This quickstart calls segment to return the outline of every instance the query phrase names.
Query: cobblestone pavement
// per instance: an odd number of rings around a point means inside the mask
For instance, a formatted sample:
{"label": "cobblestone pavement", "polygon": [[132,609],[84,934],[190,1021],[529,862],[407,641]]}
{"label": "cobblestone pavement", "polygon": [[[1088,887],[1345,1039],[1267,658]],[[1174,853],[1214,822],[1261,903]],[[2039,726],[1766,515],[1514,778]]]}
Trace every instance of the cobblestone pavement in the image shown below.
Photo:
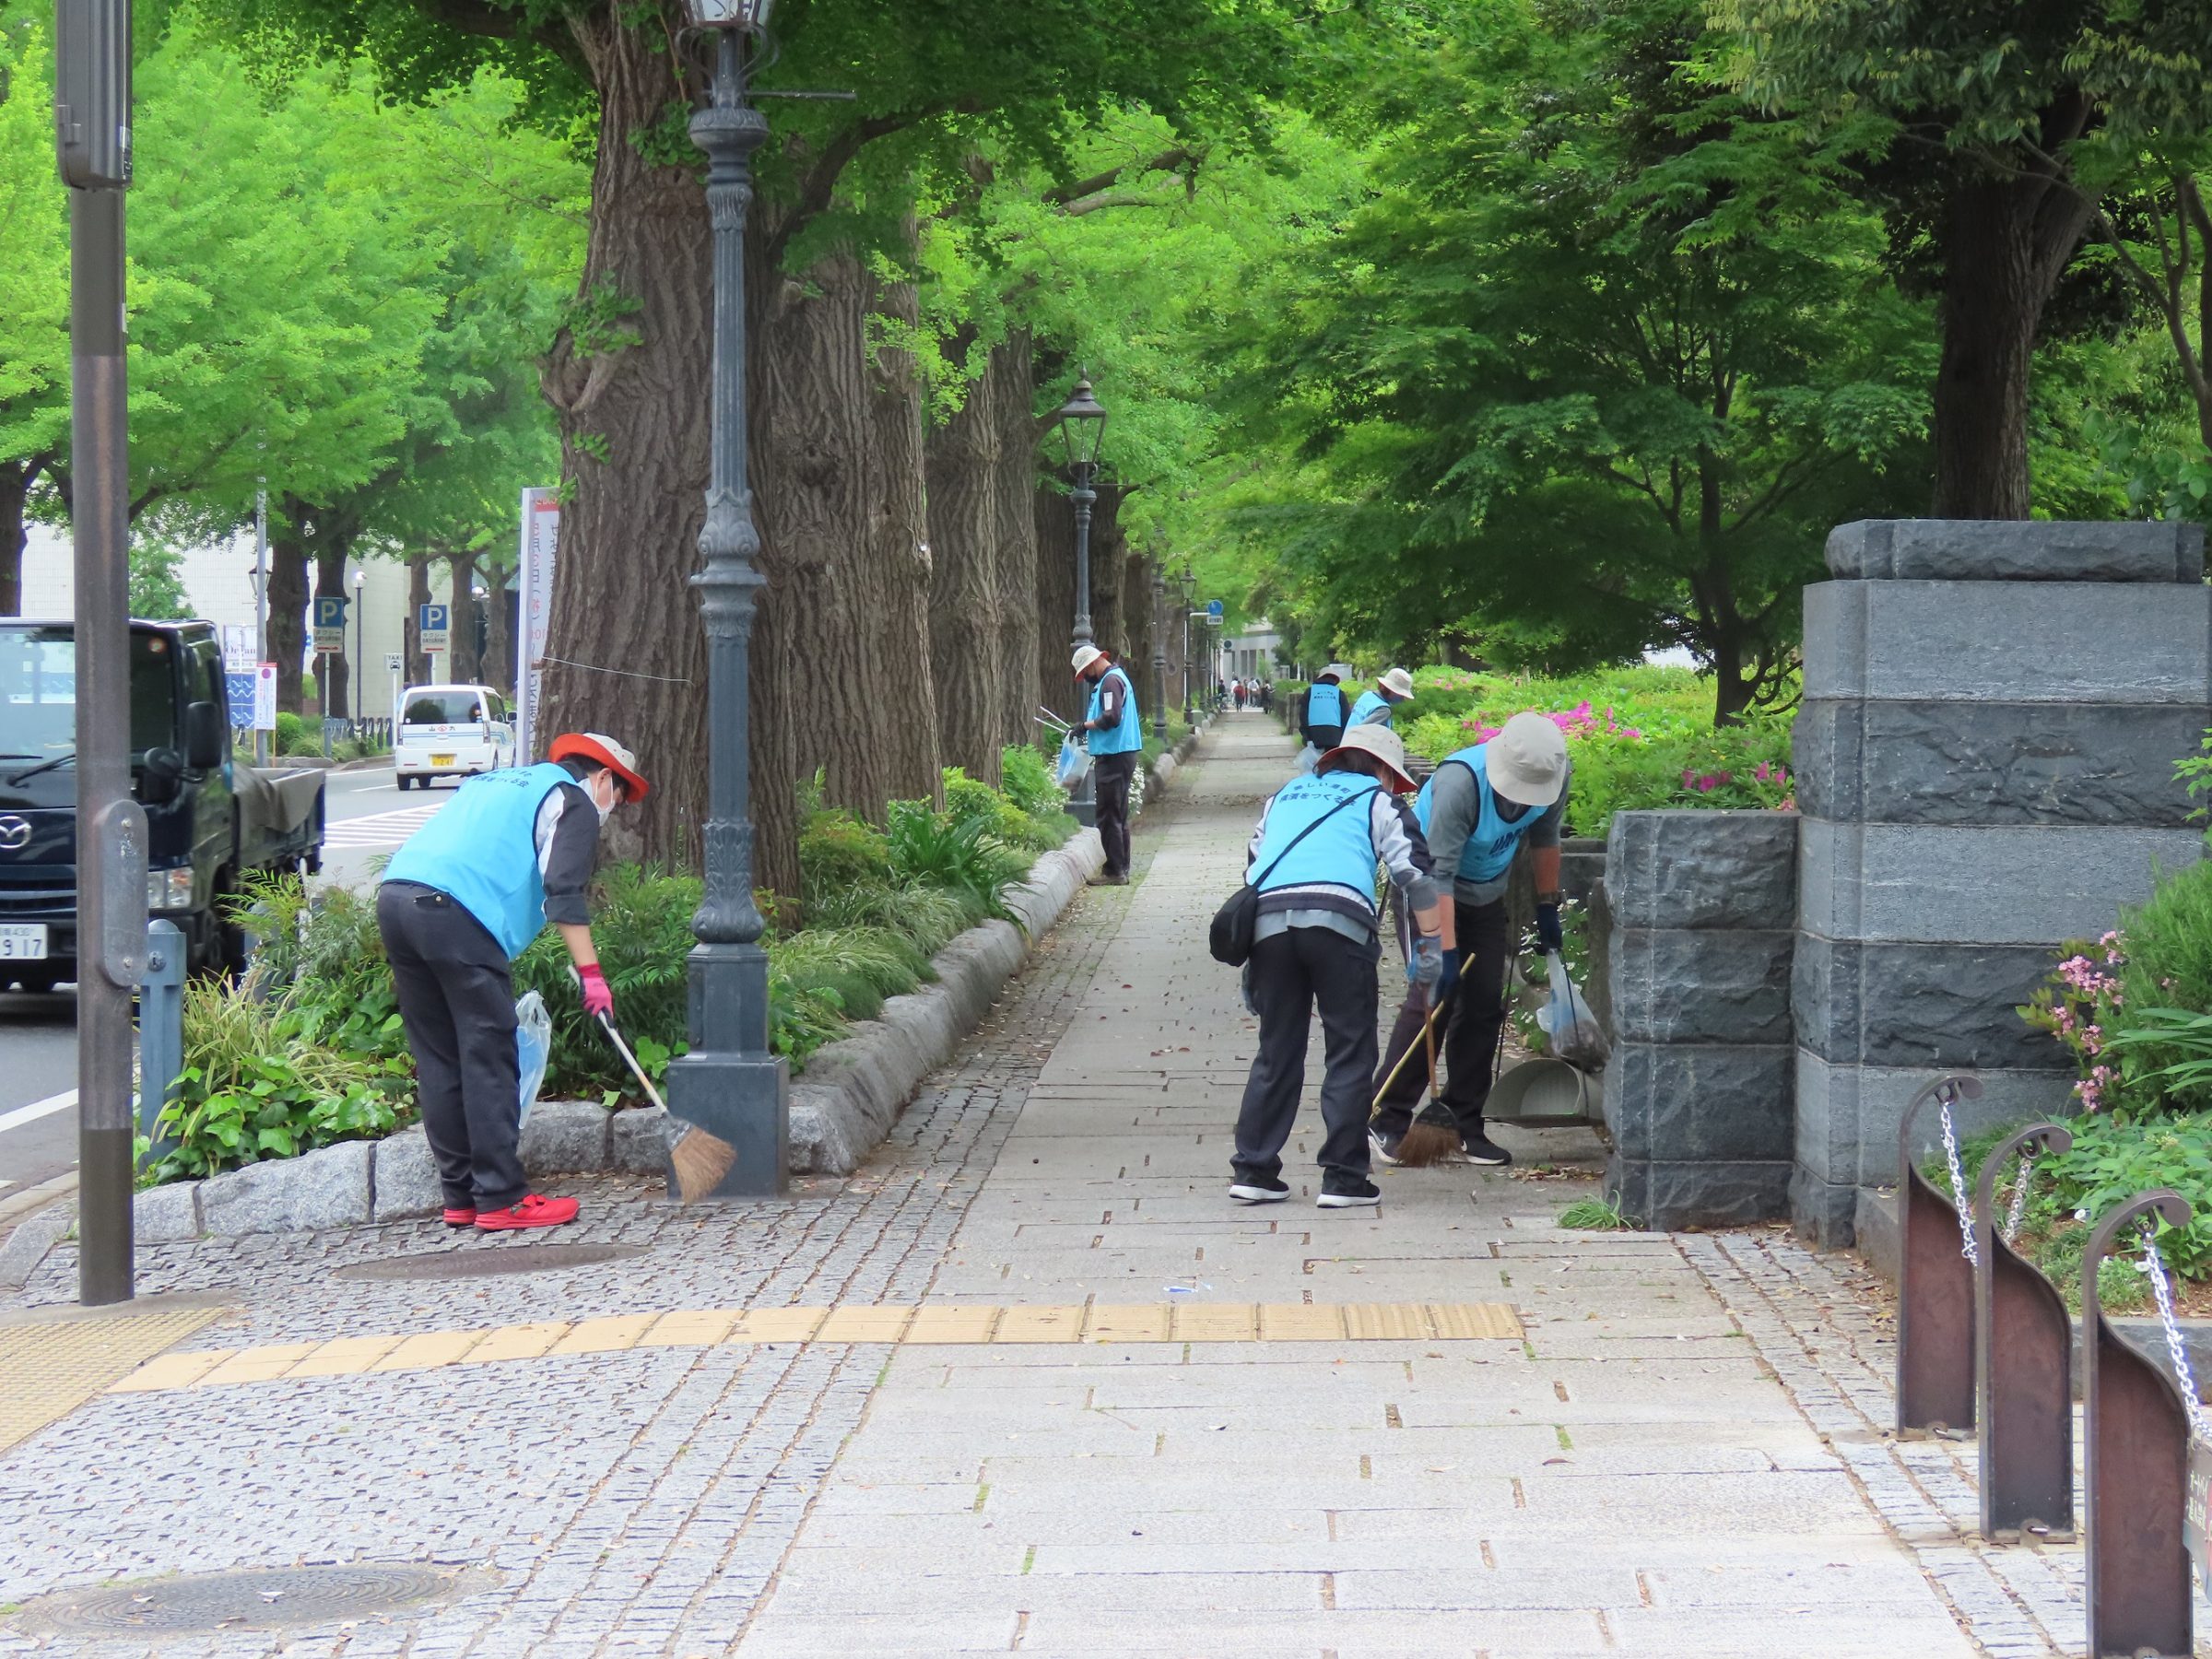
{"label": "cobblestone pavement", "polygon": [[[1228,974],[1205,958],[1203,921],[1235,877],[1252,805],[1285,774],[1291,748],[1261,716],[1226,719],[1138,834],[1138,882],[1087,896],[856,1179],[806,1183],[782,1204],[687,1213],[635,1185],[596,1181],[564,1240],[637,1247],[606,1265],[483,1280],[335,1280],[335,1267],[408,1253],[513,1248],[416,1225],[146,1250],[146,1289],[220,1295],[235,1311],[182,1343],[184,1351],[712,1308],[920,1303],[1014,1307],[1512,1303],[1524,1337],[925,1346],[834,1341],[720,1343],[102,1396],[0,1455],[0,1604],[90,1583],[249,1567],[415,1562],[482,1570],[450,1605],[320,1626],[90,1641],[0,1616],[0,1652],[196,1654],[876,1654],[1218,1655],[1927,1659],[2077,1653],[2082,1635],[2078,1550],[1979,1546],[1970,1464],[1945,1442],[1890,1443],[1886,1336],[1846,1267],[1771,1233],[1670,1237],[1562,1232],[1556,1212],[1589,1186],[1598,1146],[1583,1134],[1512,1135],[1521,1171],[1389,1171],[1379,1213],[1315,1211],[1312,1112],[1288,1154],[1290,1203],[1245,1210],[1225,1198],[1228,1135],[1253,1033]],[[76,1265],[64,1250],[30,1283],[30,1302],[65,1300]]]}

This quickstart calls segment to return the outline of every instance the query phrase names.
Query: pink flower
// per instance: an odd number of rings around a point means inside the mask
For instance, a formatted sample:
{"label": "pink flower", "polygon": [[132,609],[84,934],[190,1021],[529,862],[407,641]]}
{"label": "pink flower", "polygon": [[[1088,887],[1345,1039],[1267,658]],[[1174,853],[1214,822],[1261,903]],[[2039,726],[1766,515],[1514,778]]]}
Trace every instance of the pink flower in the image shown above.
{"label": "pink flower", "polygon": [[1687,787],[1698,787],[1698,778],[1692,770],[1686,769],[1682,775],[1683,784]]}

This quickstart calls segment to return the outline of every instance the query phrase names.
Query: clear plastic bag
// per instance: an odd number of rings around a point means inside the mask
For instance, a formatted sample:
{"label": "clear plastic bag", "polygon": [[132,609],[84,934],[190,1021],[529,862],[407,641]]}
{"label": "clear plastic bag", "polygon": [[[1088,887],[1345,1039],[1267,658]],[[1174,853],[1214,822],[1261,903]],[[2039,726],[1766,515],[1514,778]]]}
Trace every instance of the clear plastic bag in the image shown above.
{"label": "clear plastic bag", "polygon": [[543,1083],[549,1058],[552,1037],[552,1023],[539,993],[532,989],[516,1002],[517,1030],[516,1034],[519,1077],[519,1123],[526,1123]]}
{"label": "clear plastic bag", "polygon": [[1301,748],[1296,758],[1295,771],[1298,775],[1311,774],[1320,760],[1320,752],[1310,740]]}
{"label": "clear plastic bag", "polygon": [[1585,998],[1569,977],[1561,956],[1555,951],[1546,955],[1551,996],[1537,1017],[1554,1055],[1585,1071],[1601,1070],[1609,1053],[1607,1042]]}
{"label": "clear plastic bag", "polygon": [[1091,768],[1092,758],[1077,734],[1072,732],[1064,736],[1055,771],[1055,781],[1063,790],[1073,791]]}

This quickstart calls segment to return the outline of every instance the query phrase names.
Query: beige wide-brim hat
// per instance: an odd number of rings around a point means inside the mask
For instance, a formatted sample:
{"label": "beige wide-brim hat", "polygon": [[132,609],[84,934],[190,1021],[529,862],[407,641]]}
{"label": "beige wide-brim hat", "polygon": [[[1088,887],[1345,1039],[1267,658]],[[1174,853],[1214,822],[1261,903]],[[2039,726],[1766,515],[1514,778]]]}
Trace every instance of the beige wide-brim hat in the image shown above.
{"label": "beige wide-brim hat", "polygon": [[1559,800],[1565,787],[1568,759],[1564,735],[1550,720],[1531,711],[1514,714],[1484,747],[1484,768],[1494,793],[1515,804],[1547,808]]}
{"label": "beige wide-brim hat", "polygon": [[1331,663],[1321,671],[1321,677],[1332,678],[1341,681],[1356,677],[1356,669],[1349,665],[1341,663]]}
{"label": "beige wide-brim hat", "polygon": [[1394,667],[1382,676],[1379,683],[1382,690],[1400,699],[1411,699],[1415,693],[1414,684],[1409,674],[1401,667]]}
{"label": "beige wide-brim hat", "polygon": [[1071,660],[1071,666],[1074,674],[1080,677],[1090,666],[1103,658],[1106,653],[1092,646],[1087,645],[1075,649]]}
{"label": "beige wide-brim hat", "polygon": [[1406,760],[1403,742],[1394,731],[1377,723],[1355,727],[1346,733],[1341,742],[1322,755],[1323,761],[1344,752],[1356,750],[1379,758],[1390,768],[1395,778],[1394,788],[1401,793],[1413,790],[1417,785],[1406,771]]}

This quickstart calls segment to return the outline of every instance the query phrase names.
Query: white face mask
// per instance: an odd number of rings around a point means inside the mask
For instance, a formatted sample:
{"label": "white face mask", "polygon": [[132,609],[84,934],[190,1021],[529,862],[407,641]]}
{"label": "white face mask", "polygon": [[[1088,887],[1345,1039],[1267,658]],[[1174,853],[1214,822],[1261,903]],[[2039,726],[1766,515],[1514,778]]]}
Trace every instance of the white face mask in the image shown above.
{"label": "white face mask", "polygon": [[[603,826],[619,802],[619,793],[609,773],[602,772],[596,781],[591,795]],[[602,798],[598,783],[604,783],[606,798]]]}

